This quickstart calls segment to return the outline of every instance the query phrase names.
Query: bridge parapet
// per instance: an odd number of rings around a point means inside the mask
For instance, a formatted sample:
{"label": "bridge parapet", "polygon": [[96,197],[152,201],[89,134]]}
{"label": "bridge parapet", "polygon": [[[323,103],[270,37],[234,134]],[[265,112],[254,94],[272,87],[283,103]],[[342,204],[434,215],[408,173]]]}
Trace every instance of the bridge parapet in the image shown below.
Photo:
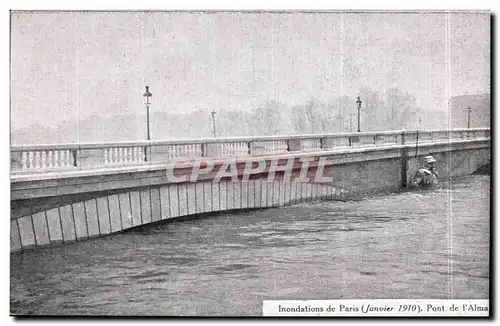
{"label": "bridge parapet", "polygon": [[20,145],[11,147],[11,173],[18,174],[90,169],[108,167],[142,165],[148,163],[155,163],[168,162],[174,160],[191,160],[203,157],[217,158],[230,157],[240,157],[266,155],[276,155],[300,151],[316,151],[348,148],[353,147],[364,147],[398,145],[435,142],[458,139],[488,139],[491,131],[487,128],[475,128],[473,129],[434,130],[408,130],[377,132],[325,134],[291,135],[255,137],[212,138],[151,141],[118,142],[108,143],[84,143],[33,145]]}

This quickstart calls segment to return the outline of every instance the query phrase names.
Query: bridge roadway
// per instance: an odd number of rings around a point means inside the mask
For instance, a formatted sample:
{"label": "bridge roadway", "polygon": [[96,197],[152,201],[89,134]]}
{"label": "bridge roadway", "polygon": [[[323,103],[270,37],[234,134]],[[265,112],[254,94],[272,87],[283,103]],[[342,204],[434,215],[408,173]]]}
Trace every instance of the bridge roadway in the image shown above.
{"label": "bridge roadway", "polygon": [[[489,128],[476,129],[405,131],[263,137],[243,137],[220,139],[187,139],[181,140],[17,146],[11,147],[11,251],[76,241],[106,235],[142,225],[183,216],[238,209],[261,208],[293,204],[307,200],[348,198],[366,193],[399,191],[404,188],[419,165],[423,156],[433,154],[438,160],[437,165],[442,177],[469,174],[489,161],[490,151]],[[195,182],[190,182],[190,175],[199,168],[199,161],[213,163],[212,167],[199,174]],[[222,171],[226,171],[228,161],[237,172],[217,180]],[[254,170],[248,181],[241,179],[246,166]],[[321,162],[325,162],[321,175],[329,179],[315,179]],[[174,180],[167,176],[168,171],[178,177],[187,176],[187,180]],[[264,161],[263,169],[255,169],[255,161]],[[309,177],[309,182],[299,182],[304,176]]]}

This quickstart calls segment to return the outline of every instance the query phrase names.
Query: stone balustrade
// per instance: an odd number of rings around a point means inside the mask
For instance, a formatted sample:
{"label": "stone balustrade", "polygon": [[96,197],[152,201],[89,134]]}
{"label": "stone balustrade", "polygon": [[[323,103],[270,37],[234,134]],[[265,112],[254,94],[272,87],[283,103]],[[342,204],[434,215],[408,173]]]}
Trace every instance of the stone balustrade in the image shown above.
{"label": "stone balustrade", "polygon": [[16,145],[11,147],[11,172],[15,174],[22,173],[38,173],[79,169],[88,169],[137,165],[148,163],[168,162],[174,160],[191,160],[202,157],[216,158],[273,155],[299,151],[311,151],[332,150],[338,148],[383,146],[435,142],[470,139],[488,139],[491,131],[487,128],[475,128],[473,129],[434,130],[405,130],[397,131],[301,135],[248,137],[187,139],[154,141],[145,141],[102,143],[85,143],[34,145]]}

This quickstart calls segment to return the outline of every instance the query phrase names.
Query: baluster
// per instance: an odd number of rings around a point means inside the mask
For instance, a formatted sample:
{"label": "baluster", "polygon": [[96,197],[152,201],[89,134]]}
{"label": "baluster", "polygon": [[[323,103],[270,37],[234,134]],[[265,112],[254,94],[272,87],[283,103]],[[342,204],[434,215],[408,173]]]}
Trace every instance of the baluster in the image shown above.
{"label": "baluster", "polygon": [[59,162],[58,167],[64,167],[64,152],[63,150],[59,150]]}
{"label": "baluster", "polygon": [[40,153],[39,151],[35,151],[34,167],[35,169],[39,168]]}
{"label": "baluster", "polygon": [[22,152],[21,155],[21,168],[22,170],[26,170],[27,168],[27,152]]}
{"label": "baluster", "polygon": [[115,164],[116,162],[116,150],[118,149],[114,148],[111,148],[110,151],[110,162],[111,164]]}
{"label": "baluster", "polygon": [[62,167],[66,167],[68,162],[66,161],[68,161],[68,157],[67,153],[68,154],[67,150],[63,150],[62,153]]}
{"label": "baluster", "polygon": [[53,155],[53,151],[51,150],[49,150],[47,154],[47,168],[53,168],[53,161],[52,163]]}
{"label": "baluster", "polygon": [[73,164],[72,160],[73,158],[71,150],[66,150],[66,167],[70,167],[74,165]]}
{"label": "baluster", "polygon": [[48,151],[43,150],[41,154],[41,168],[44,169],[46,168],[47,152]]}
{"label": "baluster", "polygon": [[73,167],[74,165],[74,160],[73,151],[71,150],[67,150],[68,159],[67,163],[68,165],[66,166],[70,167]]}
{"label": "baluster", "polygon": [[59,162],[59,150],[54,150],[53,157],[53,164],[54,168],[56,168],[60,167]]}
{"label": "baluster", "polygon": [[31,150],[28,155],[28,162],[27,167],[31,169],[32,168],[33,168],[34,153]]}
{"label": "baluster", "polygon": [[138,162],[137,151],[138,151],[138,147],[133,147],[132,150],[131,154],[131,158],[133,162]]}
{"label": "baluster", "polygon": [[52,168],[56,168],[60,167],[58,165],[59,154],[59,150],[53,150],[51,156],[51,162]]}
{"label": "baluster", "polygon": [[61,166],[61,151],[63,150],[54,150],[53,155],[53,167],[56,168],[60,168]]}

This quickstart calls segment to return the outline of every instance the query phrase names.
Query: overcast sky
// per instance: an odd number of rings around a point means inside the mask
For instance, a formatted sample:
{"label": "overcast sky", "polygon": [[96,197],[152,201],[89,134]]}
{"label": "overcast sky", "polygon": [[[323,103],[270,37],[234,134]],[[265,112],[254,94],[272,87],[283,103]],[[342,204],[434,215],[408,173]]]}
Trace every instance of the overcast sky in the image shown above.
{"label": "overcast sky", "polygon": [[107,13],[99,12],[38,13],[13,13],[11,21],[11,122],[14,129],[36,123],[54,126],[66,120],[93,115],[143,114],[142,94],[147,84],[153,94],[152,111],[189,111],[197,109],[222,110],[250,108],[272,98],[288,105],[303,103],[312,96],[327,101],[341,94],[355,96],[361,87],[368,86],[379,92],[395,87],[414,94],[420,107],[429,110],[446,110],[447,94],[456,95],[490,92],[490,19],[488,14],[464,13],[447,15],[440,13],[307,13],[178,13],[156,12]]}

